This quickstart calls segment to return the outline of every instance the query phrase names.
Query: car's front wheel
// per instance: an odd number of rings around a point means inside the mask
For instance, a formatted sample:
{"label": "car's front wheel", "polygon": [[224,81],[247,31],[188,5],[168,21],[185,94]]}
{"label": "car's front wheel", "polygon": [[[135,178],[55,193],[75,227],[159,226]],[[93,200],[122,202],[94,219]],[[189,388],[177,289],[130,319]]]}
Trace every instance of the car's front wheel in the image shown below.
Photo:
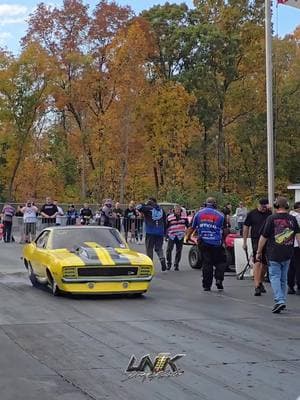
{"label": "car's front wheel", "polygon": [[47,271],[48,283],[52,293],[54,296],[58,296],[62,293],[61,292],[57,284],[50,271],[48,269]]}
{"label": "car's front wheel", "polygon": [[25,263],[28,272],[28,276],[31,283],[33,287],[38,287],[39,285],[39,283],[37,279],[35,273],[34,275],[33,269],[31,265],[31,263],[26,261],[26,265]]}
{"label": "car's front wheel", "polygon": [[190,249],[188,257],[191,268],[196,269],[201,269],[202,267],[202,260],[201,253],[199,250],[198,246],[195,245]]}

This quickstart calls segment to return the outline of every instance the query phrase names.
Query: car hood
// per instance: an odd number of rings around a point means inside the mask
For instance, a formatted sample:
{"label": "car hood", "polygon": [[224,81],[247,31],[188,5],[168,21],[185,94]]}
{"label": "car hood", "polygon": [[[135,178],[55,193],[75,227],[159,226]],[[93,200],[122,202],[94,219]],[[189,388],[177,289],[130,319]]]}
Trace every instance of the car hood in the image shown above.
{"label": "car hood", "polygon": [[89,243],[89,246],[81,246],[75,250],[70,251],[66,249],[52,250],[51,253],[61,265],[65,266],[99,265],[119,266],[126,265],[152,265],[151,259],[145,255],[132,250],[119,248],[105,248],[98,245]]}

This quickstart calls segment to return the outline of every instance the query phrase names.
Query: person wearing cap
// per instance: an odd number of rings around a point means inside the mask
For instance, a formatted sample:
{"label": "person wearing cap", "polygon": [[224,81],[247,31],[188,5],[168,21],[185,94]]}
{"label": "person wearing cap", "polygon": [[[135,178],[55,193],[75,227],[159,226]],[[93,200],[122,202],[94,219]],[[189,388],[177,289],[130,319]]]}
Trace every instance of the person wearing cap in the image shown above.
{"label": "person wearing cap", "polygon": [[256,256],[260,235],[265,224],[266,220],[272,213],[268,206],[268,199],[263,198],[259,200],[257,208],[249,212],[244,222],[243,231],[243,249],[247,252],[247,241],[250,232],[251,239],[253,256],[254,266],[254,281],[255,289],[254,296],[261,296],[261,293],[266,293],[266,290],[263,284],[264,278],[267,271],[267,260],[264,251],[259,261]]}
{"label": "person wearing cap", "polygon": [[287,284],[287,278],[290,261],[293,255],[295,238],[300,245],[300,228],[296,219],[294,216],[288,213],[289,205],[287,199],[284,197],[278,197],[275,202],[274,207],[276,213],[268,217],[266,221],[260,237],[256,257],[261,260],[263,249],[267,243],[267,256],[269,264],[269,275],[274,297],[275,303],[272,310],[273,313],[279,313],[286,308]]}
{"label": "person wearing cap", "polygon": [[[294,249],[294,253],[290,263],[288,274],[288,294],[295,294],[300,295],[300,248],[298,244],[297,240],[295,240]],[[294,204],[294,209],[290,211],[290,214],[295,217],[297,221],[299,226],[300,226],[300,201],[299,201]],[[296,290],[294,289],[295,285],[296,282],[297,289]]]}
{"label": "person wearing cap", "polygon": [[223,286],[224,274],[226,266],[226,257],[223,245],[223,230],[226,225],[225,217],[223,213],[217,210],[216,200],[210,196],[206,201],[205,206],[197,212],[193,220],[192,225],[188,230],[186,236],[186,241],[188,242],[193,234],[197,231],[198,239],[198,243],[202,256],[202,268],[203,278],[202,283],[204,291],[210,291],[213,282],[213,278],[215,276],[216,286],[219,291],[223,290]]}

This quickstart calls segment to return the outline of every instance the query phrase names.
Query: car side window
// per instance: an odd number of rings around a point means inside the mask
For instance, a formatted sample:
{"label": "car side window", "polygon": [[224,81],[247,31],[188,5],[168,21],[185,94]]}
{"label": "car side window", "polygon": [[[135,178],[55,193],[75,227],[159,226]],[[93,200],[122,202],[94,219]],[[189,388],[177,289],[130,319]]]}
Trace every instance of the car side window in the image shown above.
{"label": "car side window", "polygon": [[37,248],[39,248],[43,249],[47,247],[47,243],[49,238],[49,231],[45,231],[37,238],[36,243]]}

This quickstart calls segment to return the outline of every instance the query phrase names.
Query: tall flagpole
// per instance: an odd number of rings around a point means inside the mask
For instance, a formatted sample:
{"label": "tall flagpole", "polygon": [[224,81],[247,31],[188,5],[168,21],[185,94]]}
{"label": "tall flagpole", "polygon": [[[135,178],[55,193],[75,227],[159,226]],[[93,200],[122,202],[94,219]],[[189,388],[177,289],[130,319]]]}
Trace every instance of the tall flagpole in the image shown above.
{"label": "tall flagpole", "polygon": [[273,121],[273,111],[272,88],[272,37],[271,14],[271,10],[272,0],[265,0],[265,31],[266,65],[266,83],[267,105],[267,140],[268,172],[268,194],[269,204],[273,207],[274,199],[274,144]]}

